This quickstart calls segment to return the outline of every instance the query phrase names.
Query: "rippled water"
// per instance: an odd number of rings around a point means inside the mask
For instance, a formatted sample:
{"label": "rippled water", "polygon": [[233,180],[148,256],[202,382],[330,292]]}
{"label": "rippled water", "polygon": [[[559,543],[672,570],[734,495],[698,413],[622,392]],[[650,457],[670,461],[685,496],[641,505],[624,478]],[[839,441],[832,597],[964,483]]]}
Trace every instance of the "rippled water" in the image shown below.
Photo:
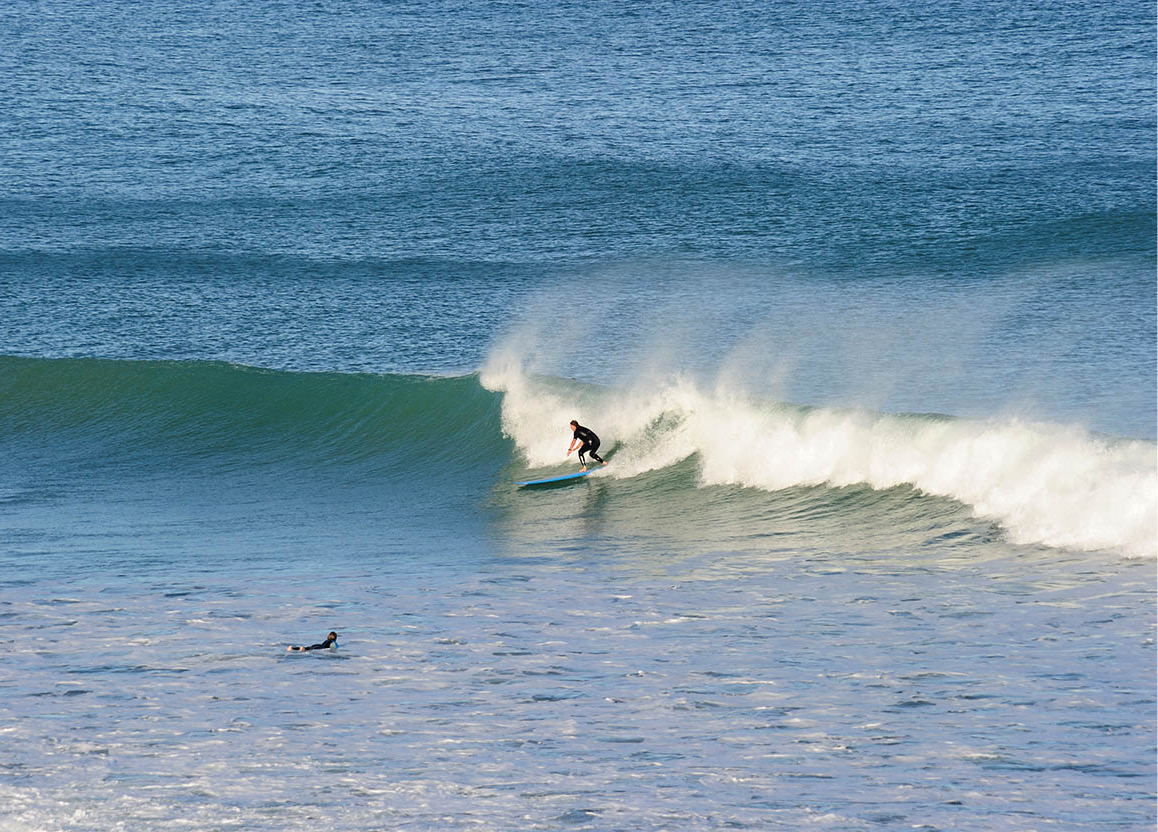
{"label": "rippled water", "polygon": [[[1153,819],[1153,564],[1009,551],[979,559],[975,547],[953,555],[708,553],[679,556],[609,540],[543,557],[540,547],[515,547],[454,576],[437,567],[394,569],[386,558],[360,570],[341,563],[317,576],[267,574],[227,588],[211,573],[120,575],[105,584],[77,578],[47,589],[33,581],[6,583],[1,616],[20,649],[21,669],[4,680],[4,818],[14,828],[100,828],[187,824],[196,828],[497,829],[926,828],[930,829],[1143,828]],[[334,626],[342,648],[325,655],[283,653],[287,632],[309,638]]]}
{"label": "rippled water", "polygon": [[[1121,2],[600,3],[155,3],[10,0],[0,11],[0,830],[15,832],[166,828],[287,830],[1154,829],[1155,819],[1155,518],[1158,514],[1154,6]],[[517,490],[517,479],[566,469],[567,420],[579,417],[601,433],[612,467],[569,488]],[[288,654],[336,629],[336,652]]]}

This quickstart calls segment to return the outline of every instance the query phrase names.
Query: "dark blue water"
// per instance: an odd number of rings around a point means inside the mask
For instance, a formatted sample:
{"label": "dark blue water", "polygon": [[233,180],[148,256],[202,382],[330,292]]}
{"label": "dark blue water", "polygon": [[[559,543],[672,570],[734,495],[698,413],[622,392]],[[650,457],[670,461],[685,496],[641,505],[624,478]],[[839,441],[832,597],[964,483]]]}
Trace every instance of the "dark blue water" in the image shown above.
{"label": "dark blue water", "polygon": [[9,4],[4,13],[5,107],[3,248],[12,251],[67,252],[116,249],[292,254],[325,260],[428,257],[490,262],[689,256],[770,259],[833,268],[1007,269],[1044,259],[1152,255],[1154,155],[1153,9],[1142,3],[1029,5],[984,2],[906,7],[882,3],[821,7],[803,3],[682,5],[369,3],[304,8],[276,3],[239,15],[232,4],[202,4],[194,11],[173,6]]}
{"label": "dark blue water", "polygon": [[[334,829],[1153,828],[1155,542],[1157,492],[1155,8],[1145,3],[722,3],[154,3],[13,0],[0,6],[0,635],[21,671],[0,674],[0,826],[78,830],[191,822],[199,828]],[[613,465],[575,487],[534,494],[512,488],[526,474],[568,470],[566,422],[577,416],[604,436]],[[286,661],[283,644],[317,637],[340,629],[339,655]]]}
{"label": "dark blue water", "polygon": [[[1153,10],[1143,4],[864,6],[816,8],[806,4],[677,6],[372,4],[305,8],[271,5],[239,15],[231,4],[180,8],[15,3],[1,11],[4,131],[0,138],[0,262],[9,354],[228,359],[261,366],[460,372],[480,367],[490,346],[533,297],[557,288],[553,309],[575,316],[634,306],[629,316],[599,330],[591,353],[553,369],[566,375],[608,374],[607,352],[643,350],[630,337],[679,313],[701,323],[680,362],[715,369],[710,356],[762,323],[782,333],[770,349],[799,363],[784,397],[817,403],[854,400],[894,410],[988,413],[1031,402],[1033,414],[1128,436],[1155,437]],[[891,400],[846,387],[854,373],[876,391],[897,384],[868,368],[832,367],[834,357],[921,350],[932,357],[912,378],[965,365],[971,377],[958,394],[926,388]],[[595,309],[562,299],[592,281],[604,301]],[[852,326],[852,343],[814,343]]]}

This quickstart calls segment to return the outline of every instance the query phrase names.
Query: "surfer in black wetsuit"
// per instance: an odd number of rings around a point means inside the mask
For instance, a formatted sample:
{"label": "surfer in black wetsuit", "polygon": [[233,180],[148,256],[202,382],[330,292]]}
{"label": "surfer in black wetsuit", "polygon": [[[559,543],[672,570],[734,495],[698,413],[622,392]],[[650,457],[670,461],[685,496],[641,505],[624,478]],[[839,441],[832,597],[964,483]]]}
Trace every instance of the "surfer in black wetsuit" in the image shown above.
{"label": "surfer in black wetsuit", "polygon": [[569,425],[573,431],[573,439],[568,450],[568,455],[578,447],[578,458],[582,466],[582,470],[587,471],[587,463],[584,457],[588,452],[594,460],[604,465],[608,464],[596,453],[600,445],[600,438],[588,428],[580,425],[577,421],[572,420]]}
{"label": "surfer in black wetsuit", "polygon": [[324,642],[307,646],[300,646],[292,645],[287,647],[287,651],[308,651],[326,649],[336,646],[336,642],[338,637],[336,633],[331,631]]}

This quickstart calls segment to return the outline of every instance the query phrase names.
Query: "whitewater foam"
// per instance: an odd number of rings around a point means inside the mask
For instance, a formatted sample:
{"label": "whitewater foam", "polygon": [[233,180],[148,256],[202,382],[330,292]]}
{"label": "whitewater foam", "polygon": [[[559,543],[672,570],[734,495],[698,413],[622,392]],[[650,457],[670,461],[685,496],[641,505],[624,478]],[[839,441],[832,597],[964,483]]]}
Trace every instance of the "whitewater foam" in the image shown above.
{"label": "whitewater foam", "polygon": [[722,388],[706,389],[686,376],[624,390],[607,389],[525,373],[517,361],[493,361],[480,377],[484,387],[503,393],[501,426],[532,468],[562,463],[567,442],[566,425],[573,417],[596,428],[606,445],[620,444],[611,473],[618,478],[633,477],[697,457],[701,486],[738,485],[772,492],[796,486],[845,486],[864,484],[879,490],[908,484],[925,494],[953,498],[971,507],[977,515],[999,522],[1012,542],[1085,550],[1115,550],[1132,557],[1155,557],[1158,537],[1158,472],[1154,442],[1103,438],[1076,427],[1014,419],[975,420],[923,415],[897,415],[847,409],[797,407]]}

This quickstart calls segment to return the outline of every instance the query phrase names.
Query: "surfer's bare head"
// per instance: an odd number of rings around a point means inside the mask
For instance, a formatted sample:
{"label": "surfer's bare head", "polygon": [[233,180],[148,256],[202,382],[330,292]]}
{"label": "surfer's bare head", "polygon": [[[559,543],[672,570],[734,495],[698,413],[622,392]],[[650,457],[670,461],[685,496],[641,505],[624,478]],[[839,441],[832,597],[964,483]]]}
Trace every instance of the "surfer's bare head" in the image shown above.
{"label": "surfer's bare head", "polygon": [[336,641],[338,637],[336,632],[331,631],[328,635],[328,640],[332,641]]}
{"label": "surfer's bare head", "polygon": [[574,428],[579,426],[579,423],[575,420],[571,420],[570,425],[570,426]]}

